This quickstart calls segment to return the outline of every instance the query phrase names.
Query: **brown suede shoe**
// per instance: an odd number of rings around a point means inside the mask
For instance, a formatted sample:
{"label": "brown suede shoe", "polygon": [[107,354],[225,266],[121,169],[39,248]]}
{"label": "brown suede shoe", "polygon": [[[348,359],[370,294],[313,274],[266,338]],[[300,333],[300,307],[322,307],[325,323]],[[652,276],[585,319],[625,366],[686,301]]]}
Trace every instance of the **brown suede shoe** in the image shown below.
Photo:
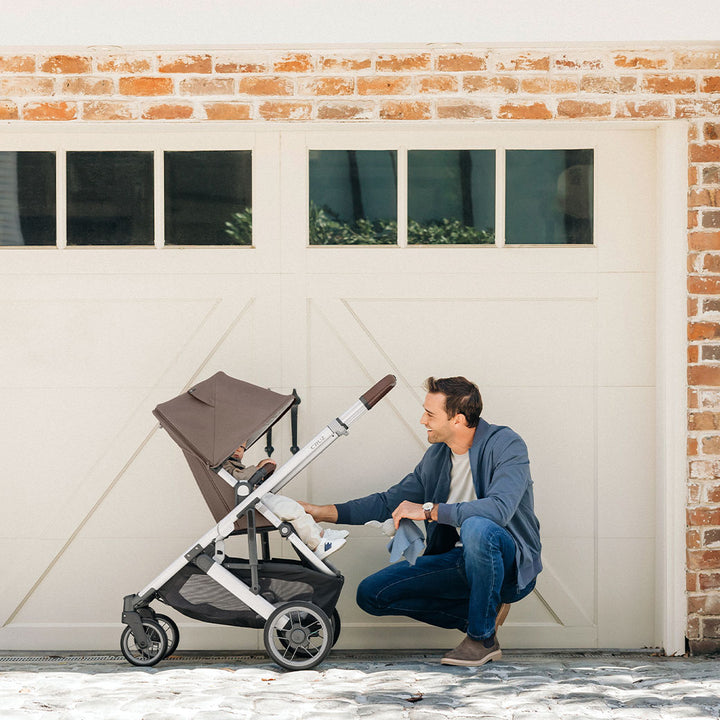
{"label": "brown suede shoe", "polygon": [[480,666],[486,663],[494,660],[498,660],[502,657],[502,653],[496,637],[491,647],[485,647],[484,642],[472,640],[470,637],[466,636],[464,640],[454,649],[445,654],[441,660],[441,664],[472,667]]}
{"label": "brown suede shoe", "polygon": [[510,610],[511,604],[503,603],[499,606],[496,618],[495,627],[495,633],[498,629],[503,624]]}

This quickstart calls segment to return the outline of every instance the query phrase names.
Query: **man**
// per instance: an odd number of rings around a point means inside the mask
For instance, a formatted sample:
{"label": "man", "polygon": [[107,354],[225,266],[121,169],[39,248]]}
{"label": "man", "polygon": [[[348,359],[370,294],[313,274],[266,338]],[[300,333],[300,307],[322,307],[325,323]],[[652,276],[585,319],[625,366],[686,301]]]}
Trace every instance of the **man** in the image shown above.
{"label": "man", "polygon": [[335,505],[302,505],[318,521],[359,524],[372,520],[383,521],[392,517],[397,528],[401,518],[425,521],[427,539],[425,553],[412,565],[405,561],[389,566],[363,580],[357,590],[357,604],[372,615],[404,615],[439,627],[459,629],[467,633],[464,641],[441,659],[444,665],[479,666],[502,656],[495,632],[506,617],[510,605],[531,593],[537,575],[541,570],[539,524],[534,512],[533,493],[526,444],[508,427],[490,425],[481,418],[482,400],[477,386],[463,377],[427,379],[422,421],[431,445],[413,472],[386,491]]}

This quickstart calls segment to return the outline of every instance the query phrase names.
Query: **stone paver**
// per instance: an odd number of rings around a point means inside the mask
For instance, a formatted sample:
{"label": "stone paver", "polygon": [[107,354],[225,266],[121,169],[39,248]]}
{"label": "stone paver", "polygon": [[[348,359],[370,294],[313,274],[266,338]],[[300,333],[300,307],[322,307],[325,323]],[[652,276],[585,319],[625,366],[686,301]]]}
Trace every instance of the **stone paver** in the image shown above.
{"label": "stone paver", "polygon": [[708,658],[664,658],[645,655],[549,654],[506,652],[502,660],[479,669],[440,666],[438,653],[375,655],[335,652],[317,669],[292,673],[283,671],[262,656],[217,657],[179,656],[152,668],[132,668],[121,658],[110,656],[83,657],[70,654],[53,658],[0,656],[0,719],[11,720],[51,718],[55,720],[235,720],[249,718],[308,720],[371,718],[375,720],[467,720],[477,718],[551,720],[619,720],[716,719],[720,717],[720,660]]}

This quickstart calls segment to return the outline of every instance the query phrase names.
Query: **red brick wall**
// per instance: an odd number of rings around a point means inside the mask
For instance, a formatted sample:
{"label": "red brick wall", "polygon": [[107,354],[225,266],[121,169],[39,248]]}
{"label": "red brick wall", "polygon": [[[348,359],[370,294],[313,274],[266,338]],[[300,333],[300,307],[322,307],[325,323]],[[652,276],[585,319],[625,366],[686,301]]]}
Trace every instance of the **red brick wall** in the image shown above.
{"label": "red brick wall", "polygon": [[641,120],[683,119],[688,122],[688,437],[687,553],[688,637],[694,653],[720,649],[720,43],[712,47],[683,46],[553,49],[492,49],[437,47],[417,49],[265,50],[174,52],[76,52],[0,53],[0,120],[81,122],[86,120],[121,122],[164,120],[182,121],[441,120],[451,123],[457,120]]}

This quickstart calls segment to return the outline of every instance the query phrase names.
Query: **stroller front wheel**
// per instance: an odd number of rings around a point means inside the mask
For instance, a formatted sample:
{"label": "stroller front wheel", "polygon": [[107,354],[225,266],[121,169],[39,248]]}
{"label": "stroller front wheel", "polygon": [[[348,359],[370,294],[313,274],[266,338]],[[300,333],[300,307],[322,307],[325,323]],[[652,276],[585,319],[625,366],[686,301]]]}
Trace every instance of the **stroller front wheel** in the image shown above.
{"label": "stroller front wheel", "polygon": [[144,647],[140,646],[130,626],[124,629],[121,638],[121,650],[127,661],[136,666],[153,666],[165,657],[167,652],[168,640],[164,630],[156,621],[144,617],[141,622],[149,643]]}
{"label": "stroller front wheel", "polygon": [[331,650],[333,639],[333,626],[323,610],[312,603],[299,601],[285,604],[277,608],[266,621],[264,628],[264,641],[266,649],[272,660],[285,669],[292,670],[309,669],[321,663]]}

